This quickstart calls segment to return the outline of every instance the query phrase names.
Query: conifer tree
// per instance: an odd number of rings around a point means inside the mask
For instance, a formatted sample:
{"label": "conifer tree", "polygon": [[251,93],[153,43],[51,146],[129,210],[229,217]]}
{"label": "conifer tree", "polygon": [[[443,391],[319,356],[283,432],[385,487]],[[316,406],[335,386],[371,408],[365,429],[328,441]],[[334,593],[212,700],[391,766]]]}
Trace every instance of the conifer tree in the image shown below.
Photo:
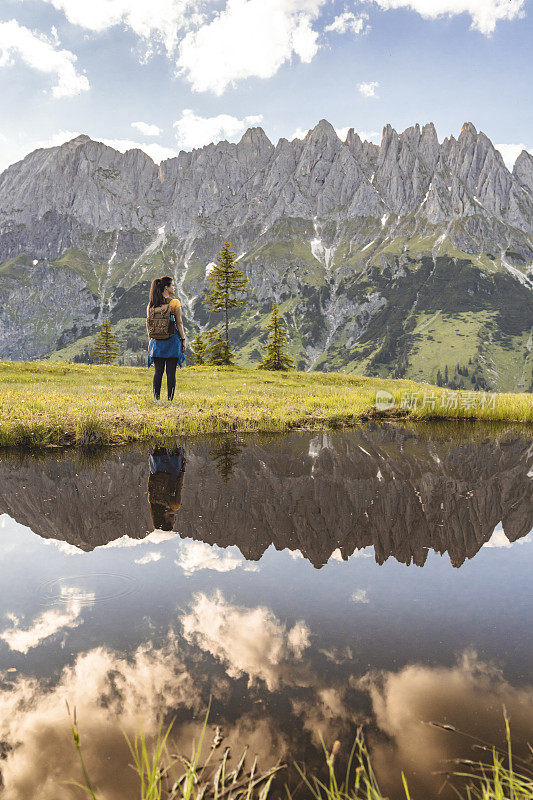
{"label": "conifer tree", "polygon": [[244,274],[236,265],[235,256],[230,247],[230,243],[225,241],[217,257],[216,264],[208,277],[209,288],[203,301],[211,312],[224,312],[225,339],[229,344],[229,328],[228,313],[230,309],[242,307],[244,300],[244,295],[247,291],[248,281]]}
{"label": "conifer tree", "polygon": [[265,351],[265,357],[257,367],[261,369],[274,370],[288,370],[294,368],[294,362],[286,352],[286,347],[288,338],[281,320],[279,314],[277,303],[273,300],[271,316],[267,328],[270,332],[268,342],[264,347]]}
{"label": "conifer tree", "polygon": [[95,339],[91,352],[91,358],[94,363],[100,363],[109,364],[114,362],[117,358],[120,352],[120,348],[115,335],[112,331],[108,318],[106,317]]}
{"label": "conifer tree", "polygon": [[224,483],[228,482],[238,461],[239,456],[243,449],[243,445],[234,437],[227,437],[216,443],[216,444],[210,451],[210,455],[213,460],[220,475]]}
{"label": "conifer tree", "polygon": [[199,332],[192,343],[192,347],[194,355],[194,361],[195,365],[203,365],[206,363],[207,355],[207,349],[206,342],[204,336]]}
{"label": "conifer tree", "polygon": [[228,341],[224,337],[222,333],[218,328],[214,328],[206,333],[206,341],[207,363],[211,365],[220,366],[232,366],[234,363],[234,354]]}

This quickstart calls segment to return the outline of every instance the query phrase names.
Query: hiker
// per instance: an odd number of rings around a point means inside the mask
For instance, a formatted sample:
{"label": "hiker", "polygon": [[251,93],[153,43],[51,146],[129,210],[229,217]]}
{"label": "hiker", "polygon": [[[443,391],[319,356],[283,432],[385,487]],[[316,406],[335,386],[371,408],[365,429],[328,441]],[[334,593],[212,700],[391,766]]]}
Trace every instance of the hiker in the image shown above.
{"label": "hiker", "polygon": [[179,300],[173,297],[175,293],[174,279],[168,276],[152,280],[147,311],[147,331],[149,336],[148,359],[148,366],[154,365],[153,389],[154,399],[159,402],[163,374],[166,368],[167,380],[167,393],[169,402],[173,400],[176,380],[176,369],[178,365],[182,367],[185,358],[186,342],[182,321],[181,304]]}
{"label": "hiker", "polygon": [[148,482],[148,497],[152,520],[155,529],[169,531],[173,529],[177,512],[181,506],[181,497],[185,466],[185,451],[181,446],[169,454],[165,448],[157,447],[151,454],[149,460],[150,472]]}

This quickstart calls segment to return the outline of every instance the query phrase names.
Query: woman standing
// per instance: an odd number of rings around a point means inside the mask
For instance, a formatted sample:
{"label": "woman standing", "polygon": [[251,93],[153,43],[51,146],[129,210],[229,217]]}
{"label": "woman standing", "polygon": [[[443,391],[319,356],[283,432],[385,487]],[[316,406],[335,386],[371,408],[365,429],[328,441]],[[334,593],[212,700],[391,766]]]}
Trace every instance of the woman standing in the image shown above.
{"label": "woman standing", "polygon": [[169,453],[166,449],[157,447],[151,454],[149,460],[148,499],[152,521],[154,528],[166,531],[173,530],[177,512],[181,507],[181,499],[185,467],[185,450],[181,447]]}
{"label": "woman standing", "polygon": [[[167,388],[168,400],[172,401],[174,394],[176,380],[175,376],[178,363],[181,369],[185,357],[186,341],[183,326],[180,300],[173,297],[175,293],[174,281],[171,276],[154,279],[151,285],[147,313],[147,329],[150,337],[148,351],[148,366],[154,363],[153,391],[155,400],[159,402],[163,374],[166,368],[167,378]],[[162,324],[165,329],[162,334]],[[165,321],[168,320],[168,328]]]}

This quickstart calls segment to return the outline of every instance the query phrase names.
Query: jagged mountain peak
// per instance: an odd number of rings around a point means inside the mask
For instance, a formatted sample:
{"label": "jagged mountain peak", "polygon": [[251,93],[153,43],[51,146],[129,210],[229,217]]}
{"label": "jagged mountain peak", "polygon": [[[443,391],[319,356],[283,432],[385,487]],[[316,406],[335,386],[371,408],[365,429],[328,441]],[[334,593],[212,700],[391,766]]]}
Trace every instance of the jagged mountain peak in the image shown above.
{"label": "jagged mountain peak", "polygon": [[359,146],[362,145],[362,140],[358,132],[356,132],[354,128],[352,126],[348,130],[347,135],[345,141],[348,144],[353,143],[357,143]]}
{"label": "jagged mountain peak", "polygon": [[336,131],[332,124],[325,119],[321,119],[315,127],[308,131],[304,141],[312,140],[315,141],[320,139],[335,140],[340,141]]}
{"label": "jagged mountain peak", "polygon": [[[238,142],[223,141],[181,153],[158,166],[139,148],[122,153],[85,135],[57,147],[37,151],[0,175],[0,348],[4,357],[37,357],[83,339],[106,311],[117,321],[145,314],[144,284],[157,275],[171,255],[188,325],[194,330],[208,323],[199,300],[205,288],[206,269],[225,238],[230,239],[253,286],[255,308],[249,329],[257,332],[262,303],[289,300],[296,303],[290,324],[298,366],[356,370],[362,363],[369,374],[403,374],[435,381],[437,365],[444,371],[443,347],[455,333],[446,328],[448,316],[466,310],[485,325],[493,319],[494,348],[503,329],[510,338],[494,360],[521,352],[520,373],[512,366],[499,384],[488,351],[470,383],[504,389],[529,386],[533,233],[533,156],[522,152],[511,175],[489,139],[468,122],[459,137],[439,141],[433,123],[417,123],[398,134],[391,124],[384,126],[381,146],[364,140],[351,127],[343,143],[330,123],[324,118],[302,139],[270,141],[261,127],[249,127]],[[32,321],[20,337],[20,318],[11,311],[27,299],[26,275],[35,289],[35,307],[27,312]],[[411,330],[398,321],[402,314],[422,331],[420,355],[410,355]],[[438,309],[444,310],[435,331],[425,326]],[[474,342],[486,342],[485,332],[475,327]],[[252,361],[258,351],[250,342],[246,357]],[[468,358],[476,359],[478,344],[469,345]],[[65,318],[57,311],[68,307]]]}
{"label": "jagged mountain peak", "polygon": [[[415,212],[425,202],[423,212],[426,219],[437,222],[466,214],[493,214],[529,233],[533,227],[530,215],[533,177],[528,153],[521,156],[512,177],[489,138],[467,121],[457,141],[452,135],[440,145],[434,123],[415,124],[399,134],[389,123],[384,128],[380,146],[364,141],[351,127],[343,144],[329,121],[323,119],[301,140],[280,139],[275,147],[261,126],[250,127],[236,144],[225,140],[181,153],[157,166],[139,147],[123,154],[83,134],[58,147],[37,152],[18,164],[0,179],[0,222],[13,207],[23,210],[27,225],[53,209],[61,214],[76,208],[81,223],[98,221],[103,230],[114,230],[119,217],[121,226],[138,228],[141,221],[136,209],[144,208],[142,225],[152,228],[162,215],[169,219],[168,231],[187,232],[196,217],[221,212],[231,197],[236,219],[249,218],[252,185],[260,192],[262,183],[272,197],[261,199],[261,208],[279,216],[313,216],[320,207],[325,214],[342,205],[352,217],[381,215],[380,209],[402,215]],[[296,173],[311,193],[311,204],[300,195],[300,189],[291,182]],[[119,179],[123,186],[133,187],[127,198],[117,190]],[[461,182],[454,191],[453,175]],[[313,174],[313,189],[305,176]],[[49,186],[42,192],[43,174]],[[20,201],[14,201],[20,190]],[[274,198],[284,196],[281,203]]]}
{"label": "jagged mountain peak", "polygon": [[522,150],[515,163],[513,170],[513,176],[519,181],[520,185],[527,189],[533,196],[533,155],[526,150]]}
{"label": "jagged mountain peak", "polygon": [[242,136],[238,144],[251,144],[257,146],[265,146],[273,150],[274,146],[261,126],[249,127]]}
{"label": "jagged mountain peak", "polygon": [[469,122],[465,122],[462,126],[460,136],[470,136],[477,137],[477,130],[473,123]]}
{"label": "jagged mountain peak", "polygon": [[383,128],[382,133],[381,146],[383,146],[383,143],[389,141],[394,138],[399,136],[397,132],[389,122]]}

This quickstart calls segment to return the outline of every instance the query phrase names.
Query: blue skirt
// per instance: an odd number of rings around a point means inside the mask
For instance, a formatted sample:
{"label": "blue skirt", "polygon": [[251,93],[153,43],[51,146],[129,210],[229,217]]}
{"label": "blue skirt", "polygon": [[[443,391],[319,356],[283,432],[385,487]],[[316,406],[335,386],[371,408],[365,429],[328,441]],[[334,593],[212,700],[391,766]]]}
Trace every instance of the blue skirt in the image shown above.
{"label": "blue skirt", "polygon": [[179,367],[181,368],[185,359],[182,343],[179,335],[177,332],[167,339],[162,340],[158,340],[150,338],[148,349],[148,366],[151,366],[154,358],[177,358]]}
{"label": "blue skirt", "polygon": [[177,478],[179,478],[183,470],[185,451],[180,447],[176,453],[172,454],[159,454],[157,455],[151,454],[149,458],[150,469],[150,473],[153,474],[160,472],[165,472],[170,474]]}

